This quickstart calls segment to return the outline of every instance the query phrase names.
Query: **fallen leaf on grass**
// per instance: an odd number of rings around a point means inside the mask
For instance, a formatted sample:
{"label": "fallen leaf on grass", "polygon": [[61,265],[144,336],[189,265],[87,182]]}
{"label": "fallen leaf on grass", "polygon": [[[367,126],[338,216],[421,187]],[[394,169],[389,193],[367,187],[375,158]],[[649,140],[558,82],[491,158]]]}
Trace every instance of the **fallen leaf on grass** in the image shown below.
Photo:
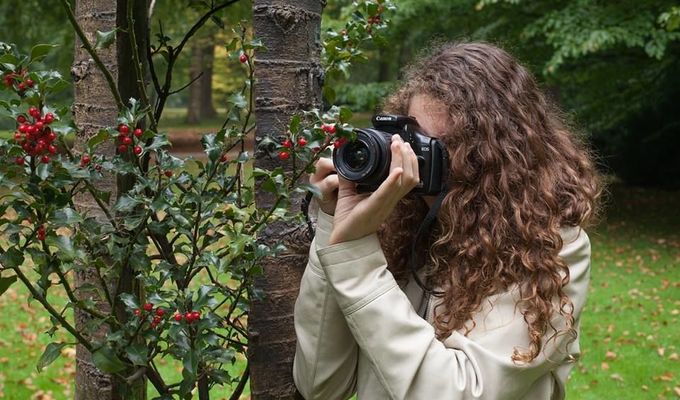
{"label": "fallen leaf on grass", "polygon": [[613,380],[617,381],[622,382],[624,381],[623,377],[620,374],[617,373],[610,375],[610,377]]}

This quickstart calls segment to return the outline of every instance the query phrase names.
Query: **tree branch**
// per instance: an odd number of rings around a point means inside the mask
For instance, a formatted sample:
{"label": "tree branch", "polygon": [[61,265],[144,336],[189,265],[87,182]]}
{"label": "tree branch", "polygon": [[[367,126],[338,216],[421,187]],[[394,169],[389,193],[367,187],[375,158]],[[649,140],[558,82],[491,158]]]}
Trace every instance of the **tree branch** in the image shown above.
{"label": "tree branch", "polygon": [[69,4],[68,0],[61,0],[61,2],[73,27],[81,41],[83,46],[93,59],[95,63],[104,76],[108,84],[110,90],[116,102],[119,111],[123,110],[125,107],[116,83],[113,78],[110,72],[104,65],[89,41],[76,19],[70,4]]}

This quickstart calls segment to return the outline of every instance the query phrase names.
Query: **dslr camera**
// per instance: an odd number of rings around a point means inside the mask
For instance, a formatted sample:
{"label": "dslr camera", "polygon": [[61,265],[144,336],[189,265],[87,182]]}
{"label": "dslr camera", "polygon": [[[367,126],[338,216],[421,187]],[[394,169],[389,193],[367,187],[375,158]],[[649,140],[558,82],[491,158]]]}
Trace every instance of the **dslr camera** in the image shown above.
{"label": "dslr camera", "polygon": [[437,195],[444,189],[449,166],[447,152],[442,142],[420,132],[420,127],[414,118],[410,116],[379,114],[373,117],[373,128],[355,129],[356,139],[338,148],[333,150],[333,161],[338,174],[345,179],[357,183],[357,191],[362,193],[375,191],[389,174],[391,159],[391,136],[398,133],[405,142],[409,143],[417,156],[419,169],[419,183],[411,192],[426,195]]}

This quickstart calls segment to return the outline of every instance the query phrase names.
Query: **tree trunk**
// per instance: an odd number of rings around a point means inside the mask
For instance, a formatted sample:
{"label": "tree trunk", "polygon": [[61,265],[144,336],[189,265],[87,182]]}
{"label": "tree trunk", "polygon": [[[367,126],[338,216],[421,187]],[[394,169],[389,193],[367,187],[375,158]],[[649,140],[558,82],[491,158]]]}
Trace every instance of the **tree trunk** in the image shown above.
{"label": "tree trunk", "polygon": [[[71,71],[74,82],[74,100],[73,111],[74,121],[77,127],[77,146],[82,149],[84,143],[101,129],[114,125],[118,112],[115,101],[102,74],[81,44],[80,40],[76,40],[74,63]],[[92,362],[90,353],[82,346],[78,345],[76,349],[76,381],[75,400],[114,400],[113,392],[112,377],[99,371]],[[110,31],[116,28],[116,1],[106,0],[77,0],[75,11],[76,19],[90,41],[94,43],[95,32],[99,30],[103,32]],[[114,77],[118,77],[118,67],[116,45],[98,51],[101,59]],[[104,220],[104,216],[90,196],[81,196],[76,199],[79,211],[88,213]],[[115,176],[107,175],[98,183],[98,189],[113,192],[111,198],[115,199],[117,193]],[[76,288],[88,283],[96,282],[95,275],[91,269],[76,273]],[[76,326],[81,331],[89,320],[88,315],[82,312],[76,312]],[[99,148],[101,154],[111,157],[114,153],[113,143],[106,143]],[[109,305],[100,301],[98,305],[103,311],[110,311]],[[102,337],[107,333],[101,329],[95,336]]]}
{"label": "tree trunk", "polygon": [[[78,0],[76,4],[75,14],[78,22],[92,44],[97,30],[104,32],[119,28],[115,44],[97,51],[101,60],[117,82],[118,89],[124,101],[132,97],[139,98],[134,67],[132,63],[132,49],[127,32],[127,0]],[[73,111],[75,124],[78,128],[76,146],[82,149],[86,141],[101,129],[115,125],[118,112],[115,101],[103,76],[85,49],[77,42],[72,74],[75,86]],[[77,346],[76,359],[76,400],[89,400],[146,399],[146,381],[140,380],[132,387],[119,378],[100,372],[92,362],[90,353],[83,346]],[[147,59],[144,54],[146,48],[147,6],[146,1],[135,1],[133,15],[138,48],[142,62]],[[130,188],[133,183],[129,178],[124,180],[112,175],[106,175],[97,185],[97,189],[111,192],[112,203],[122,193]],[[120,282],[111,282],[108,289],[140,294],[131,270],[119,272]],[[81,196],[75,200],[80,211],[90,213],[105,222],[106,218],[90,196]],[[76,288],[86,284],[98,285],[95,271],[87,269],[76,274]],[[115,153],[114,143],[110,142],[98,147],[99,154],[111,158]],[[80,331],[90,320],[87,314],[76,311],[76,323]],[[124,320],[126,314],[124,305],[116,298],[114,308],[120,320]],[[110,312],[111,306],[100,298],[97,305],[102,311]],[[102,328],[93,335],[101,339],[108,333]],[[96,299],[96,292],[87,293]]]}
{"label": "tree trunk", "polygon": [[[316,0],[253,0],[254,37],[261,39],[267,50],[256,54],[256,67],[257,79],[255,109],[257,117],[256,143],[268,136],[278,136],[286,132],[286,125],[293,113],[321,106],[321,88],[323,70],[320,65],[320,22],[324,1]],[[268,226],[263,235],[268,244],[284,242],[290,250],[282,256],[263,262],[263,275],[256,280],[256,287],[266,295],[261,300],[253,300],[249,316],[249,359],[251,371],[251,391],[253,400],[284,399],[299,398],[292,379],[292,364],[295,348],[295,335],[292,321],[294,303],[299,291],[299,284],[307,257],[304,251],[309,245],[304,228],[277,222]],[[268,169],[279,165],[279,161],[270,159],[259,153],[255,166]],[[272,196],[265,193],[258,193],[257,204],[259,208],[269,207],[273,202]],[[291,207],[299,209],[300,197],[291,199]]]}
{"label": "tree trunk", "polygon": [[193,80],[200,76],[189,88],[189,94],[187,116],[187,123],[197,123],[204,119],[216,117],[217,113],[212,101],[212,85],[214,54],[214,33],[208,37],[201,40],[195,40],[191,45],[191,62],[189,70],[189,79]]}

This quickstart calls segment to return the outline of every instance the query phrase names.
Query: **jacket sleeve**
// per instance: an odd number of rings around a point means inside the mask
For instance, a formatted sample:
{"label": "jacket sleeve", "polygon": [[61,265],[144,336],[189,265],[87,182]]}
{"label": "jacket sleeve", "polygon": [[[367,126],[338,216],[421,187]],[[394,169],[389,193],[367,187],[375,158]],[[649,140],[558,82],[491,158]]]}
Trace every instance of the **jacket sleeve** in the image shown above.
{"label": "jacket sleeve", "polygon": [[332,217],[319,211],[315,238],[310,247],[309,261],[304,272],[300,286],[300,292],[295,305],[294,320],[297,342],[293,371],[294,380],[298,389],[305,399],[344,400],[356,392],[358,348],[345,319],[332,293],[318,258],[316,249],[327,245],[332,226]]}
{"label": "jacket sleeve", "polygon": [[[331,246],[319,250],[318,255],[336,299],[361,350],[368,358],[376,375],[392,399],[425,399],[432,400],[524,398],[538,379],[565,362],[568,355],[559,352],[566,347],[567,335],[560,336],[545,346],[541,355],[529,363],[517,364],[510,359],[514,349],[529,343],[526,324],[516,306],[516,298],[510,293],[496,296],[488,313],[482,313],[479,323],[484,325],[473,330],[478,332],[479,337],[467,336],[455,332],[443,342],[437,339],[433,328],[428,322],[418,316],[386,267],[386,262],[376,235]],[[584,232],[564,247],[561,256],[570,264],[571,284],[575,284],[575,315],[579,314],[586,294],[590,249],[587,237]]]}

